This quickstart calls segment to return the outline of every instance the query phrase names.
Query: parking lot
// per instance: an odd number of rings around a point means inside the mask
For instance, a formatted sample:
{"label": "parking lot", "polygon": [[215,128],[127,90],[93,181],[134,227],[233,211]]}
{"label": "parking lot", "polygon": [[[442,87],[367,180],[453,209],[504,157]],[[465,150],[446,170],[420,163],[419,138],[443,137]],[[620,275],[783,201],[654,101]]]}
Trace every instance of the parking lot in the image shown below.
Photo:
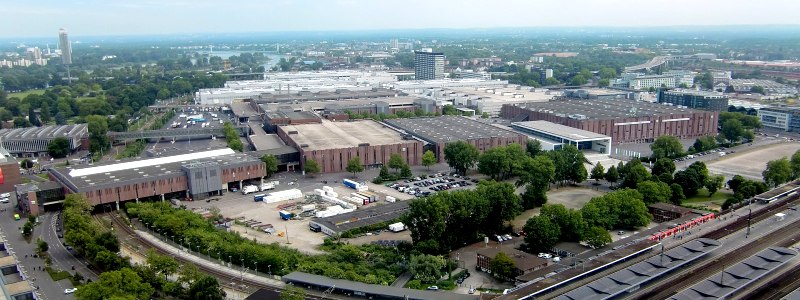
{"label": "parking lot", "polygon": [[383,185],[399,192],[418,197],[424,197],[436,192],[456,189],[460,189],[473,187],[479,181],[477,178],[463,177],[454,173],[446,174],[438,173],[428,175],[424,175],[408,180],[392,183],[388,183]]}

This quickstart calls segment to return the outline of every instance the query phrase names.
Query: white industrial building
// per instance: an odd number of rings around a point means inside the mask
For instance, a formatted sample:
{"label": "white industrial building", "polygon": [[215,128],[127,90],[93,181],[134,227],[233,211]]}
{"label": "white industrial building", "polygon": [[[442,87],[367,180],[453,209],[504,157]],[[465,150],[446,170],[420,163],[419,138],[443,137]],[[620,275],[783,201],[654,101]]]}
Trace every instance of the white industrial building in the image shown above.
{"label": "white industrial building", "polygon": [[671,88],[679,87],[683,84],[690,87],[694,84],[694,78],[695,74],[693,72],[676,70],[677,71],[669,71],[659,75],[647,75],[640,73],[623,73],[620,78],[615,81],[613,85],[615,87],[627,88],[639,90],[646,90],[652,88],[666,87]]}
{"label": "white industrial building", "polygon": [[545,121],[528,121],[524,122],[515,122],[511,124],[512,129],[525,134],[541,143],[543,150],[558,150],[567,145],[572,145],[585,152],[596,154],[610,155],[612,139],[608,136],[588,131],[567,126]]}

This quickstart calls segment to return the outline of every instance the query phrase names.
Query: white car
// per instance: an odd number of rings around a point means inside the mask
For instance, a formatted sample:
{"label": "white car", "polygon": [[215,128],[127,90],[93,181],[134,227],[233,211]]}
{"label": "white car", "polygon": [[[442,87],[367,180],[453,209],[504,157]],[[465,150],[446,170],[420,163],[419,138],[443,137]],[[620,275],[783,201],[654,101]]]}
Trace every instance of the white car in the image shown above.
{"label": "white car", "polygon": [[10,193],[2,193],[1,195],[0,193],[0,198],[8,198],[10,197]]}
{"label": "white car", "polygon": [[77,291],[79,289],[75,288],[69,288],[64,290],[64,294],[71,294]]}

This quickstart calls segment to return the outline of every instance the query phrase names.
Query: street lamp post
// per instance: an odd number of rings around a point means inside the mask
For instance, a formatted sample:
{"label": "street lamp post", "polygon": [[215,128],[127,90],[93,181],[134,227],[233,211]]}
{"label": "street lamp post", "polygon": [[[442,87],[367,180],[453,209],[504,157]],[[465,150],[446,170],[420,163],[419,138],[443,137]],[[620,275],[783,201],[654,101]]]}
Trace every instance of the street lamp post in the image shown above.
{"label": "street lamp post", "polygon": [[233,265],[232,264],[232,257],[233,256],[229,255],[229,266]]}
{"label": "street lamp post", "polygon": [[271,265],[268,265],[268,271],[270,276],[272,276],[271,269]]}

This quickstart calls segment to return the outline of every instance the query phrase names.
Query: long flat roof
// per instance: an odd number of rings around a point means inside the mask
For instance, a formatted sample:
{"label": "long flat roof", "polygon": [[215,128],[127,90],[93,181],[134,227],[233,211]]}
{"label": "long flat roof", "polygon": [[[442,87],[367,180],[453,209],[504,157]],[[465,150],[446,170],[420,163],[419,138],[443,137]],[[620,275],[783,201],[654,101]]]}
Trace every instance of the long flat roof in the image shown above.
{"label": "long flat roof", "polygon": [[218,149],[194,153],[163,157],[148,159],[130,161],[84,168],[69,170],[69,176],[76,177],[127,170],[177,162],[186,162],[194,160],[207,158],[236,153],[235,151],[229,148],[225,148],[221,149]]}
{"label": "long flat roof", "polygon": [[568,99],[570,100],[563,100],[522,104],[518,106],[530,110],[580,119],[610,119],[655,116],[661,116],[675,114],[697,113],[702,111],[686,108],[681,108],[674,106],[623,99],[616,99],[610,100],[602,99],[580,100]]}
{"label": "long flat roof", "polygon": [[798,252],[791,249],[780,247],[770,247],[742,261],[735,265],[726,268],[721,272],[711,276],[697,283],[691,287],[671,297],[670,299],[679,300],[706,299],[723,299],[763,277],[797,256]]}
{"label": "long flat roof", "polygon": [[424,299],[447,300],[459,300],[472,299],[476,300],[481,297],[477,295],[469,295],[438,291],[418,290],[389,286],[370,284],[345,280],[335,279],[323,276],[300,272],[293,272],[282,277],[283,280],[288,283],[302,283],[325,287],[333,288],[334,292],[346,291],[347,292],[360,292],[372,295],[378,295],[390,297],[394,299],[401,299],[420,300]]}
{"label": "long flat roof", "polygon": [[373,206],[356,210],[352,212],[337,215],[325,218],[319,218],[312,221],[339,233],[349,230],[388,221],[396,219],[403,215],[407,211],[409,206],[408,201],[395,201],[397,202]]}
{"label": "long flat roof", "polygon": [[655,255],[643,261],[594,281],[554,298],[560,300],[584,300],[607,299],[612,298],[624,292],[634,286],[638,286],[693,261],[718,247],[722,244],[716,240],[700,238],[667,251],[662,255]]}
{"label": "long flat roof", "polygon": [[55,125],[39,127],[32,127],[9,129],[0,129],[0,140],[4,141],[21,140],[26,141],[36,139],[53,139],[57,137],[66,137],[71,138],[88,136],[87,124],[77,124],[75,125]]}
{"label": "long flat roof", "polygon": [[385,120],[385,122],[406,132],[432,143],[440,143],[453,142],[461,140],[471,140],[496,137],[512,137],[525,136],[521,134],[477,121],[466,117],[452,116],[442,116],[438,117],[401,119],[395,119]]}
{"label": "long flat roof", "polygon": [[247,154],[234,152],[228,148],[214,150],[144,159],[136,158],[124,161],[118,161],[98,164],[91,166],[72,166],[65,168],[56,168],[50,170],[61,182],[75,191],[79,192],[123,184],[131,184],[139,182],[151,181],[155,178],[171,178],[185,175],[180,166],[193,162],[216,162],[223,168],[243,165],[260,163],[259,159]]}
{"label": "long flat roof", "polygon": [[297,145],[307,145],[307,150],[315,150],[336,149],[357,147],[362,144],[367,143],[371,145],[385,145],[401,143],[405,142],[399,133],[380,124],[371,120],[365,120],[342,122],[332,122],[323,120],[322,123],[316,124],[287,125],[281,127]]}
{"label": "long flat roof", "polygon": [[516,122],[512,123],[512,127],[517,126],[538,131],[570,140],[575,141],[593,140],[602,139],[610,139],[610,137],[608,136],[588,131],[567,126],[545,121],[528,121],[524,122]]}

